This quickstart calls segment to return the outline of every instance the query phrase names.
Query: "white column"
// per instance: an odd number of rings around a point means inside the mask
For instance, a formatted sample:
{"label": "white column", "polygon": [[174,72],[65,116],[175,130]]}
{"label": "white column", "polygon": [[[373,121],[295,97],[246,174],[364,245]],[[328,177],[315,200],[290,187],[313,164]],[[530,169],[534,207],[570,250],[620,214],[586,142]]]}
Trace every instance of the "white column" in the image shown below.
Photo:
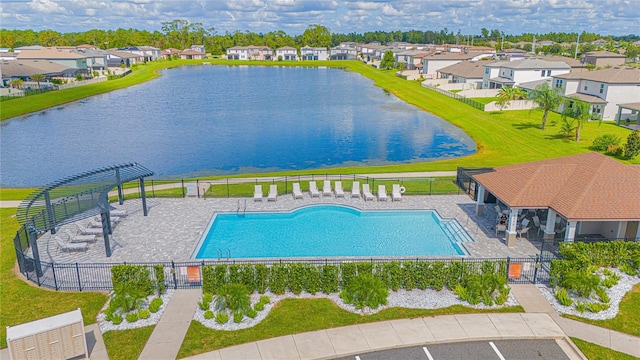
{"label": "white column", "polygon": [[546,225],[544,229],[544,234],[543,238],[546,239],[553,239],[555,235],[555,229],[556,213],[553,209],[549,208],[546,221]]}
{"label": "white column", "polygon": [[616,237],[618,239],[622,239],[624,238],[626,234],[627,222],[625,221],[619,221],[618,224],[617,228]]}
{"label": "white column", "polygon": [[518,214],[518,209],[510,208],[510,211],[508,215],[508,226],[506,234],[506,242],[508,247],[514,246],[516,240],[517,234],[516,230],[517,226]]}
{"label": "white column", "polygon": [[476,208],[476,215],[481,216],[483,215],[484,208],[485,188],[480,184],[478,184],[476,189],[477,193]]}
{"label": "white column", "polygon": [[573,242],[574,239],[576,234],[576,228],[577,222],[575,221],[571,221],[567,220],[567,228],[566,226],[564,241]]}
{"label": "white column", "polygon": [[636,239],[640,239],[640,223],[639,221],[637,230],[636,235]]}

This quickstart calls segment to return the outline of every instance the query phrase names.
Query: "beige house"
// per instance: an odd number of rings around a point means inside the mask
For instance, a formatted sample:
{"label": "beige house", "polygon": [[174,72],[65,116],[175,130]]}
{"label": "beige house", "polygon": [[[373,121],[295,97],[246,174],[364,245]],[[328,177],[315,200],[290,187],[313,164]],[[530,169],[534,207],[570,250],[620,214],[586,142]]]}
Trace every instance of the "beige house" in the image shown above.
{"label": "beige house", "polygon": [[205,58],[205,54],[201,52],[195,50],[189,49],[187,49],[182,51],[179,55],[181,59],[186,60],[201,60]]}
{"label": "beige house", "polygon": [[592,64],[597,67],[616,66],[620,66],[625,64],[626,56],[619,54],[606,51],[598,51],[594,52],[589,52],[584,54],[581,60],[583,62],[586,64]]}

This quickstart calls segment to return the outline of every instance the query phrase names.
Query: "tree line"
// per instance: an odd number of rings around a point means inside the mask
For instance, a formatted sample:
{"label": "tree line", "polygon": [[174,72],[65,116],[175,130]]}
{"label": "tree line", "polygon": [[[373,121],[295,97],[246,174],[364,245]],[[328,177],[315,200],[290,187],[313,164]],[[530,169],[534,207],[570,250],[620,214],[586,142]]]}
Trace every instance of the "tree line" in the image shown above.
{"label": "tree line", "polygon": [[[32,30],[16,30],[0,29],[0,47],[11,48],[33,45],[52,46],[75,46],[87,43],[103,49],[147,45],[164,49],[169,48],[185,49],[195,44],[204,45],[207,51],[214,54],[222,54],[229,48],[235,46],[262,45],[277,48],[285,46],[301,47],[306,45],[314,47],[332,47],[344,42],[370,43],[377,42],[384,44],[392,42],[404,42],[413,43],[486,45],[501,48],[504,39],[504,48],[515,47],[509,43],[527,42],[549,40],[559,43],[576,42],[578,33],[558,33],[552,32],[541,34],[525,33],[518,35],[506,34],[498,29],[490,29],[482,28],[479,35],[467,35],[444,28],[438,31],[430,30],[388,31],[375,31],[360,33],[331,33],[327,27],[316,24],[309,25],[303,34],[292,36],[281,30],[264,33],[241,31],[219,33],[214,27],[207,27],[203,24],[182,19],[164,22],[160,30],[153,31],[133,29],[102,30],[92,29],[85,32],[75,32],[63,33],[51,30],[36,31]],[[619,46],[625,47],[632,42],[640,39],[640,35],[612,36],[604,36],[595,33],[583,32],[580,36],[580,42],[586,46],[591,46],[590,42],[603,38],[613,50],[617,41]]]}

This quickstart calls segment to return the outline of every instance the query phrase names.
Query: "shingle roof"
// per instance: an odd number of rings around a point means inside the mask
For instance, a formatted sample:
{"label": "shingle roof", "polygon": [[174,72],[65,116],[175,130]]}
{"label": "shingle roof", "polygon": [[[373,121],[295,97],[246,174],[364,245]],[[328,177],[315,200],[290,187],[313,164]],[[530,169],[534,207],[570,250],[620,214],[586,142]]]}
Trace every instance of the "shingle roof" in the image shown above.
{"label": "shingle roof", "polygon": [[425,60],[467,60],[471,59],[477,55],[472,54],[456,53],[440,53],[442,54],[437,54],[429,55],[424,57]]}
{"label": "shingle roof", "polygon": [[514,208],[551,208],[569,220],[604,220],[633,221],[640,220],[640,165],[626,165],[599,153],[591,152],[582,154],[497,168],[492,172],[474,175],[472,177],[503,202]]}
{"label": "shingle roof", "polygon": [[85,56],[71,52],[71,51],[56,49],[58,48],[44,48],[37,50],[22,50],[17,56],[18,59],[80,59],[85,58]]}
{"label": "shingle roof", "polygon": [[564,96],[567,97],[573,97],[585,102],[599,104],[605,104],[608,102],[607,101],[597,96],[587,94],[579,93],[571,93],[573,94],[568,94]]}
{"label": "shingle roof", "polygon": [[640,69],[627,67],[615,67],[611,68],[586,72],[569,73],[553,76],[554,78],[580,80],[588,80],[606,83],[633,84],[640,84]]}
{"label": "shingle roof", "polygon": [[448,66],[437,71],[443,73],[455,75],[460,77],[469,78],[477,78],[482,79],[484,71],[484,66],[493,63],[492,61],[463,61],[456,64]]}
{"label": "shingle roof", "polygon": [[527,58],[525,59],[512,61],[503,63],[502,67],[512,69],[570,69],[570,67],[567,63],[560,61],[547,61],[539,59],[533,58]]}
{"label": "shingle roof", "polygon": [[0,63],[1,71],[3,76],[8,77],[19,77],[30,76],[36,74],[42,74],[52,76],[63,74],[63,71],[69,69],[69,67],[46,60],[6,60],[1,62]]}
{"label": "shingle roof", "polygon": [[597,51],[593,52],[588,52],[583,55],[587,57],[608,58],[625,58],[625,55],[623,55],[607,51]]}

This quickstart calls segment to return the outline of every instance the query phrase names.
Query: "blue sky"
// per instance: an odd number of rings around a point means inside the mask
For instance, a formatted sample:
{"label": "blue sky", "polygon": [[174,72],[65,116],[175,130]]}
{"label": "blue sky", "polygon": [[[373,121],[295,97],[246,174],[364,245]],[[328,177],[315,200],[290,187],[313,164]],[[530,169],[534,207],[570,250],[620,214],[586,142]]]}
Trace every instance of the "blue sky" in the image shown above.
{"label": "blue sky", "polygon": [[481,28],[498,29],[509,34],[559,32],[593,32],[610,35],[640,34],[640,0],[314,0],[176,0],[164,1],[142,0],[0,0],[0,28],[41,30],[50,29],[61,32],[85,31],[96,28],[101,29],[133,28],[160,31],[162,22],[180,19],[203,23],[205,28],[214,27],[218,33],[241,31],[265,32],[283,30],[291,35],[301,34],[309,24],[321,24],[338,33],[402,30],[439,30],[445,27],[456,34],[459,29],[463,34],[479,34]]}

